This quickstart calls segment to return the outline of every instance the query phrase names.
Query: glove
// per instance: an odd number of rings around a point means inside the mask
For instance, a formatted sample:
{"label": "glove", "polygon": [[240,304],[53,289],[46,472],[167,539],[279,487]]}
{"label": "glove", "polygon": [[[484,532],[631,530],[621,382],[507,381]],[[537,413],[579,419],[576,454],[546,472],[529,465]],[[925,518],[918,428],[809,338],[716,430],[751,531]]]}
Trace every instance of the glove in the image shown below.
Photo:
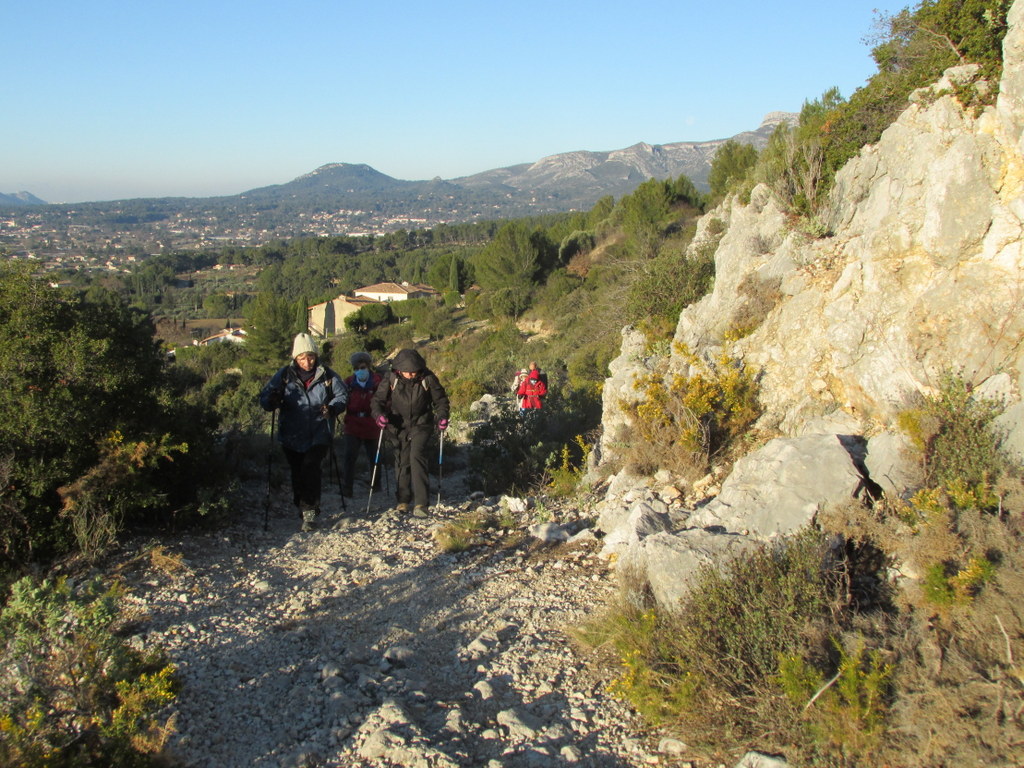
{"label": "glove", "polygon": [[377,426],[382,429],[386,427],[389,422],[387,416],[383,415],[377,416],[376,422]]}
{"label": "glove", "polygon": [[438,420],[437,426],[439,430],[443,431],[447,429],[449,422],[449,420],[445,418]]}
{"label": "glove", "polygon": [[320,412],[323,418],[330,419],[332,414],[329,405],[323,404],[320,409]]}
{"label": "glove", "polygon": [[281,407],[284,398],[282,392],[274,390],[270,393],[267,399],[267,402],[270,410],[274,410]]}

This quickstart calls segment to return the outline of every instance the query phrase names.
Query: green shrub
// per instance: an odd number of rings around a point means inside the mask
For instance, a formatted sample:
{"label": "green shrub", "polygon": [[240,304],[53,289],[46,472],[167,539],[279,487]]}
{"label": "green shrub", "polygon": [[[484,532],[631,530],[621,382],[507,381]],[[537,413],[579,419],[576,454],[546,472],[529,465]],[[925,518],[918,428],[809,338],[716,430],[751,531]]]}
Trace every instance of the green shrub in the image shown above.
{"label": "green shrub", "polygon": [[543,410],[522,414],[511,404],[477,429],[473,436],[468,465],[474,478],[488,494],[507,492],[525,492],[544,483],[546,469],[558,462],[564,447],[577,445],[570,436],[598,421],[599,401],[591,393],[566,387],[558,387],[546,398]]}
{"label": "green shrub", "polygon": [[969,602],[981,587],[993,578],[995,571],[993,564],[985,556],[974,556],[969,559],[962,569],[949,562],[935,563],[926,570],[922,585],[925,598],[937,607],[946,607],[956,604],[963,604]]}
{"label": "green shrub", "polygon": [[69,485],[58,489],[62,502],[61,515],[68,519],[80,553],[91,561],[104,554],[115,541],[127,511],[156,507],[161,503],[162,495],[146,483],[144,471],[155,467],[163,460],[172,460],[176,454],[188,453],[186,444],[173,445],[169,443],[166,435],[154,441],[126,441],[120,431],[113,431],[102,442],[98,463]]}
{"label": "green shrub", "polygon": [[590,448],[584,441],[583,436],[577,435],[570,444],[563,445],[560,450],[551,454],[547,460],[546,485],[549,492],[555,497],[564,497],[572,495],[579,485],[581,479],[587,468],[587,461],[590,454]]}
{"label": "green shrub", "polygon": [[542,469],[550,452],[555,447],[544,442],[545,421],[541,418],[525,418],[511,404],[505,411],[493,416],[473,434],[469,457],[469,466],[472,475],[488,494],[507,492],[524,492],[540,481]]}
{"label": "green shrub", "polygon": [[[6,555],[4,566],[53,557],[75,550],[76,532],[93,531],[85,538],[99,545],[121,526],[165,522],[173,510],[193,509],[199,487],[217,482],[213,450],[217,421],[209,406],[193,396],[198,379],[171,373],[155,340],[152,321],[126,306],[116,295],[94,288],[88,295],[53,287],[18,268],[0,268],[0,378],[6,385],[0,388],[0,466],[7,479],[0,490],[0,548]],[[77,489],[79,508],[90,510],[83,518],[60,513]],[[116,466],[119,487],[101,488],[98,480]],[[115,434],[127,449],[114,460],[110,440]],[[129,455],[128,446],[139,449],[138,455]]]}
{"label": "green shrub", "polygon": [[0,699],[6,704],[0,719],[0,764],[30,768],[109,765],[128,766],[153,766],[173,725],[160,720],[157,713],[175,698],[174,670],[154,656],[146,656],[130,648],[116,633],[122,621],[119,605],[120,593],[92,581],[74,592],[65,580],[48,580],[38,584],[24,578],[14,585],[8,602],[0,613]]}
{"label": "green shrub", "polygon": [[720,146],[716,151],[711,163],[708,179],[712,199],[720,199],[742,182],[753,168],[757,160],[757,151],[751,144],[743,144],[730,139]]}
{"label": "green shrub", "polygon": [[595,237],[593,232],[577,230],[566,236],[559,245],[558,257],[560,262],[564,264],[568,263],[572,258],[578,255],[587,253],[593,249],[595,244]]}
{"label": "green shrub", "polygon": [[392,309],[405,302],[395,302],[397,303],[367,304],[345,317],[344,322],[345,328],[350,332],[359,332],[363,333],[394,321],[399,315]]}
{"label": "green shrub", "polygon": [[768,723],[783,730],[771,736],[780,741],[791,734],[791,716],[775,698],[780,659],[796,656],[825,670],[834,669],[827,637],[840,631],[835,620],[843,614],[847,588],[841,568],[831,560],[827,538],[814,531],[807,531],[718,566],[701,568],[677,610],[670,613],[627,604],[585,626],[580,636],[591,645],[609,644],[617,651],[624,671],[610,688],[654,722],[683,729],[686,741],[721,744],[753,737],[763,740]]}
{"label": "green shrub", "polygon": [[816,753],[816,760],[825,764],[864,765],[875,755],[887,729],[888,708],[892,686],[893,666],[885,662],[879,650],[868,650],[862,640],[858,641],[850,652],[834,641],[839,658],[838,670],[827,683],[821,671],[799,656],[782,657],[777,680],[797,713],[811,744],[810,752]]}
{"label": "green shrub", "polygon": [[[936,391],[900,414],[899,423],[918,452],[926,483],[908,499],[885,498],[869,507],[852,505],[818,521],[862,547],[873,549],[901,578],[885,582],[890,592],[884,615],[858,617],[873,628],[872,644],[886,655],[861,667],[867,687],[871,670],[879,671],[892,664],[892,674],[887,679],[885,734],[875,733],[866,721],[857,729],[875,763],[919,768],[943,764],[1019,764],[1024,758],[1024,725],[1015,713],[1024,710],[1024,694],[1018,661],[1024,629],[1017,607],[1024,580],[1020,521],[1023,481],[1018,467],[1009,466],[998,453],[998,437],[991,428],[998,404],[977,395],[958,373],[940,375]],[[856,708],[816,723],[812,707],[807,722],[819,728],[818,743],[828,743],[827,732],[840,729],[844,718],[851,726],[857,723]],[[868,764],[871,760],[850,758],[848,764]]]}
{"label": "green shrub", "polygon": [[411,319],[415,333],[420,336],[435,339],[439,339],[452,334],[455,328],[451,308],[435,301],[429,301],[424,299],[417,302],[421,302],[412,308]]}
{"label": "green shrub", "polygon": [[899,417],[899,424],[923,454],[928,486],[941,489],[964,506],[971,506],[972,499],[979,506],[989,506],[997,502],[991,492],[994,479],[1005,466],[999,451],[999,435],[992,430],[993,422],[1002,410],[1001,404],[994,400],[977,396],[967,381],[958,373],[948,371],[941,374],[937,393],[924,398],[922,406],[903,410]]}
{"label": "green shrub", "polygon": [[684,258],[672,253],[660,255],[644,265],[629,289],[626,301],[626,319],[631,323],[645,328],[658,329],[650,336],[667,337],[672,335],[682,309],[697,301],[709,292],[713,284],[715,273],[713,254],[706,251],[691,258]]}

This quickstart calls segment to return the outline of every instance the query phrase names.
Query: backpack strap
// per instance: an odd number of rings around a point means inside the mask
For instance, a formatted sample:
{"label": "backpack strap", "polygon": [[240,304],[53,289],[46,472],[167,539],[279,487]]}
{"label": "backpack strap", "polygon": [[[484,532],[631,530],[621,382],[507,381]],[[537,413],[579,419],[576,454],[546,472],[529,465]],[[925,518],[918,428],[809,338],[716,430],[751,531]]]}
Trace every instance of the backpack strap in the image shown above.
{"label": "backpack strap", "polygon": [[[420,383],[424,391],[429,394],[429,387],[424,376],[421,380]],[[398,378],[397,376],[393,376],[391,380],[390,387],[390,391],[393,392],[397,384]]]}

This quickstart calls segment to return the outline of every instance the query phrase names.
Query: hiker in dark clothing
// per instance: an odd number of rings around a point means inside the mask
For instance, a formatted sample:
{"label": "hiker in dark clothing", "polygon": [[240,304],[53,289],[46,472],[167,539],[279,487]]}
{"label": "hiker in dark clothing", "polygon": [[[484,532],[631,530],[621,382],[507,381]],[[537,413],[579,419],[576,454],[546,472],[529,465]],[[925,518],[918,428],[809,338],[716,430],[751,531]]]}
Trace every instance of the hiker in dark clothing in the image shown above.
{"label": "hiker in dark clothing", "polygon": [[428,470],[427,445],[434,426],[443,431],[448,427],[449,401],[446,393],[435,374],[428,369],[422,356],[414,349],[404,349],[397,353],[392,363],[392,369],[384,378],[373,397],[371,412],[378,426],[384,429],[396,452],[396,477],[397,511],[404,512],[412,502],[414,516],[425,517],[428,504]]}
{"label": "hiker in dark clothing", "polygon": [[292,363],[280,369],[263,388],[259,396],[261,407],[268,412],[280,408],[280,425],[278,436],[290,468],[293,499],[302,519],[302,531],[312,530],[314,520],[320,512],[321,480],[321,466],[333,438],[331,427],[332,419],[345,410],[347,391],[342,381],[333,370],[320,364],[317,345],[308,333],[299,333],[293,341]]}
{"label": "hiker in dark clothing", "polygon": [[[354,469],[361,448],[364,452],[371,467],[374,463],[381,430],[376,424],[371,414],[372,397],[383,378],[371,368],[372,358],[368,353],[361,351],[351,355],[350,360],[354,373],[345,379],[345,384],[348,390],[348,402],[344,420],[344,440],[345,450],[343,492],[345,496],[351,497],[353,493]],[[374,490],[379,489],[379,476],[374,482]]]}

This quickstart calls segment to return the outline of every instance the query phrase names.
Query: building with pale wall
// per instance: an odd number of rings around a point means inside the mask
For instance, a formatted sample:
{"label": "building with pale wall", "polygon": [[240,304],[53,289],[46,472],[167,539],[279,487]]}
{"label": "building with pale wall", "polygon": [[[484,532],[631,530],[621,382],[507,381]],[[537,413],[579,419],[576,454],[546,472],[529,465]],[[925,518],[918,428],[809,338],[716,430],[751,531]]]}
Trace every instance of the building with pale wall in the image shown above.
{"label": "building with pale wall", "polygon": [[438,295],[437,291],[428,285],[420,284],[411,284],[407,282],[398,283],[394,282],[385,282],[357,289],[353,292],[355,297],[365,297],[383,303],[419,298],[425,298]]}
{"label": "building with pale wall", "polygon": [[438,292],[428,285],[390,282],[384,282],[356,289],[351,296],[342,295],[328,301],[308,307],[308,332],[322,338],[337,335],[345,331],[344,319],[368,304],[385,303],[438,296]]}
{"label": "building with pale wall", "polygon": [[351,297],[343,295],[328,301],[308,307],[308,329],[311,334],[322,338],[339,334],[345,331],[344,318],[368,304],[381,303],[377,300],[361,297]]}

